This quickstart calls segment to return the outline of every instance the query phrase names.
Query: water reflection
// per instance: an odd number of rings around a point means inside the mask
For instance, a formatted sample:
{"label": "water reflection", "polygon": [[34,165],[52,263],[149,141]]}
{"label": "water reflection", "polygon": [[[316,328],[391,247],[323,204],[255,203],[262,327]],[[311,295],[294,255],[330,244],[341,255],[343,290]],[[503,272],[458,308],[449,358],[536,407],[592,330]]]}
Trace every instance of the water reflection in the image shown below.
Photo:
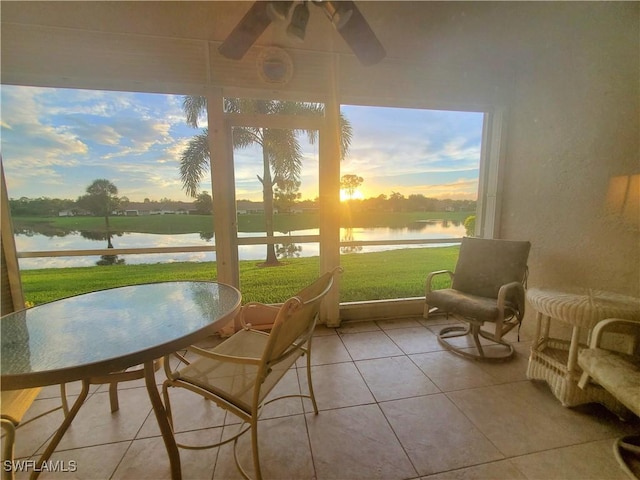
{"label": "water reflection", "polygon": [[[458,220],[438,219],[431,219],[429,220],[424,220],[413,222],[407,225],[407,230],[414,231],[422,231],[429,230],[434,228],[438,228],[447,229],[451,227],[460,227],[464,228],[463,222]],[[405,227],[399,227],[401,229]]]}
{"label": "water reflection", "polygon": [[[85,239],[95,241],[102,241],[106,240],[108,249],[114,249],[112,239],[115,236],[121,237],[125,234],[122,232],[113,233],[109,231],[105,232],[91,231],[80,231],[80,236]],[[99,260],[95,262],[97,266],[119,265],[125,263],[125,259],[119,258],[118,255],[102,255]]]}
{"label": "water reflection", "polygon": [[[96,262],[96,265],[100,266],[119,265],[126,263],[124,258],[118,258],[118,255],[102,255],[100,260]],[[113,249],[114,247],[111,240],[113,236],[108,232],[106,233],[107,241],[107,249]]]}
{"label": "water reflection", "polygon": [[[343,233],[341,237],[341,242],[350,242],[354,241],[353,228],[343,228]],[[357,253],[363,250],[363,246],[341,246],[339,251],[343,254]]]}
{"label": "water reflection", "polygon": [[[103,232],[73,232],[63,235],[58,230],[54,236],[50,230],[46,233],[18,231],[15,236],[18,252],[74,250],[103,248],[105,240],[108,248],[188,247],[214,244],[213,233],[202,232],[198,233],[169,235],[121,232],[112,232],[108,235]],[[425,220],[398,227],[348,228],[341,229],[340,238],[342,242],[375,241],[399,241],[406,240],[459,238],[465,235],[464,225],[459,221]],[[24,269],[91,266],[97,263],[109,265],[121,263],[134,264],[178,262],[200,262],[216,260],[215,252],[204,252],[122,255],[43,258],[20,258],[20,267]],[[280,259],[319,256],[319,243],[294,244],[285,240],[290,235],[312,236],[319,235],[319,228],[281,233],[276,233],[276,237],[283,237],[280,244],[276,244],[277,254]],[[404,248],[418,248],[425,245],[382,245],[364,246],[344,245],[340,248],[341,254],[364,253]],[[238,251],[240,260],[264,260],[264,245],[240,245]],[[264,232],[239,232],[238,237],[243,238],[264,236]]]}
{"label": "water reflection", "polygon": [[70,229],[65,229],[53,228],[47,224],[42,224],[36,229],[29,228],[25,227],[16,227],[14,230],[15,235],[26,236],[24,237],[42,236],[50,238],[55,237],[64,237],[71,234],[78,233],[76,230]]}

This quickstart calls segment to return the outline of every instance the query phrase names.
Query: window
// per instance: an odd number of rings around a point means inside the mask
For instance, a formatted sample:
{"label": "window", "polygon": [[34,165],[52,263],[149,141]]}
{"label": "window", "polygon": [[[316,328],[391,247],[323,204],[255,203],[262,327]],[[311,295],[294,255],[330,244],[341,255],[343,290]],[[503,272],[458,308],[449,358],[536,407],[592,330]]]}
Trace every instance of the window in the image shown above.
{"label": "window", "polygon": [[[182,96],[139,93],[11,86],[2,86],[2,152],[21,272],[54,268],[167,263],[184,262],[215,261],[211,206],[187,196],[182,188],[179,166],[182,153],[195,132],[186,123],[182,107]],[[111,189],[109,208],[103,201],[96,205],[86,190],[97,179]],[[96,272],[96,281],[89,279],[82,282],[88,290],[109,285],[98,282],[106,272]],[[33,301],[30,297],[31,281],[23,281],[27,301]],[[211,192],[210,180],[205,176],[200,190]],[[215,278],[215,264],[210,263],[205,278]],[[120,282],[131,282],[133,277],[121,275]]]}
{"label": "window", "polygon": [[[49,268],[153,265],[153,274],[129,271],[112,282],[146,281],[179,278],[184,267],[189,278],[215,279],[217,274],[212,204],[216,199],[206,161],[197,185],[196,199],[186,194],[180,175],[180,160],[193,144],[208,150],[207,115],[201,115],[197,129],[187,125],[183,108],[184,96],[121,92],[2,86],[2,151],[23,277],[28,271]],[[348,154],[341,163],[340,251],[345,273],[342,278],[340,300],[346,302],[422,296],[424,274],[433,269],[454,267],[458,240],[469,231],[468,218],[477,215],[476,233],[491,237],[496,226],[500,116],[486,113],[345,105],[340,110],[351,131]],[[277,108],[249,112],[232,108],[234,102],[256,102],[244,99],[225,99],[226,111],[220,112],[235,147],[232,172],[213,172],[233,187],[216,200],[235,208],[238,230],[227,246],[238,252],[241,287],[246,301],[279,302],[315,278],[320,270],[319,176],[322,169],[319,142],[323,127],[322,104],[277,105],[277,101],[260,100]],[[87,195],[86,188],[96,179],[105,179],[116,187],[119,203],[104,216],[77,199]],[[296,175],[286,176],[287,170],[277,170],[272,156],[268,173],[264,167],[265,144],[289,145],[295,137]],[[97,278],[81,282],[85,291],[114,285],[102,282]],[[241,135],[263,135],[266,130],[274,138],[250,141]],[[269,186],[272,205],[265,205],[265,183]],[[263,269],[270,261],[288,268]],[[309,110],[305,116],[294,110],[302,106]],[[23,281],[28,301],[31,284]],[[283,287],[274,291],[274,282]]]}
{"label": "window", "polygon": [[[468,112],[344,105],[342,111],[352,124],[353,136],[349,154],[341,165],[343,211],[341,241],[342,263],[351,268],[345,268],[343,300],[350,301],[422,296],[424,276],[431,270],[455,267],[458,240],[465,235],[477,213],[484,114],[480,112]],[[349,293],[350,283],[354,290]]]}
{"label": "window", "polygon": [[237,221],[237,244],[240,267],[240,285],[246,301],[281,302],[314,280],[320,274],[319,255],[319,219],[318,184],[319,170],[318,143],[320,135],[317,125],[321,125],[324,106],[317,103],[256,99],[226,99],[225,104],[230,124],[234,155],[233,159]]}

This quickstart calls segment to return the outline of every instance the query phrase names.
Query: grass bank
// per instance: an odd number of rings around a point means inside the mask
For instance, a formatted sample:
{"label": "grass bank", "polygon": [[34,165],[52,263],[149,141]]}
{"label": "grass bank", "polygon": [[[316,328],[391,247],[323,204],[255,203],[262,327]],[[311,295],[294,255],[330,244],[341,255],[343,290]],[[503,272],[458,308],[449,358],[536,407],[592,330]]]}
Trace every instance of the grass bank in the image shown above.
{"label": "grass bank", "polygon": [[[454,269],[460,247],[452,247],[414,248],[370,253],[341,255],[341,264],[344,269],[340,289],[341,302],[424,296],[424,284],[427,273],[441,269]],[[26,301],[35,305],[65,297],[112,287],[158,281],[193,280],[215,280],[217,275],[216,262],[177,262],[165,264],[123,265],[25,270],[21,272]],[[254,301],[274,303],[283,301],[304,286],[312,282],[319,274],[319,257],[288,259],[282,266],[265,268],[255,261],[240,261],[240,274],[243,302]]]}

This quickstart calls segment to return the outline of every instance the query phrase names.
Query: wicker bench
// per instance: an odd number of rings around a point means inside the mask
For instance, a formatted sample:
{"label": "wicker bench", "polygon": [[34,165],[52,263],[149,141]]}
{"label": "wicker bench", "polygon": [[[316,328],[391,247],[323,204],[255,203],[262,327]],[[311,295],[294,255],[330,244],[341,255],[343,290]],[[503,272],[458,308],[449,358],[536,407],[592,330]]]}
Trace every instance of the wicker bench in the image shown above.
{"label": "wicker bench", "polygon": [[[610,393],[631,412],[640,417],[640,321],[619,319],[607,319],[599,322],[593,330],[589,347],[581,350],[578,356],[578,362],[583,371],[582,375],[578,384],[579,388],[585,388],[590,381],[595,382]],[[638,478],[640,467],[640,435],[630,435],[617,440],[614,446],[614,452],[623,469],[632,478]],[[634,340],[625,353],[602,347],[604,332],[613,328],[620,330],[629,335],[633,335]]]}

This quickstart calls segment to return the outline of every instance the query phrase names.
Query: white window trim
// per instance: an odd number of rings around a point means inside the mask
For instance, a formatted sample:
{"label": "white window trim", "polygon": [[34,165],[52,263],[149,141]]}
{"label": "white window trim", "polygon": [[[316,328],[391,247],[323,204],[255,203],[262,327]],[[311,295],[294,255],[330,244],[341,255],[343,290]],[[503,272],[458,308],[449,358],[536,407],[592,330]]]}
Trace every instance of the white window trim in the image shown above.
{"label": "white window trim", "polygon": [[485,112],[484,119],[482,145],[480,164],[478,198],[475,235],[484,238],[499,238],[500,232],[500,223],[503,183],[504,154],[505,150],[504,143],[506,126],[505,121],[505,108],[497,108],[490,112]]}

